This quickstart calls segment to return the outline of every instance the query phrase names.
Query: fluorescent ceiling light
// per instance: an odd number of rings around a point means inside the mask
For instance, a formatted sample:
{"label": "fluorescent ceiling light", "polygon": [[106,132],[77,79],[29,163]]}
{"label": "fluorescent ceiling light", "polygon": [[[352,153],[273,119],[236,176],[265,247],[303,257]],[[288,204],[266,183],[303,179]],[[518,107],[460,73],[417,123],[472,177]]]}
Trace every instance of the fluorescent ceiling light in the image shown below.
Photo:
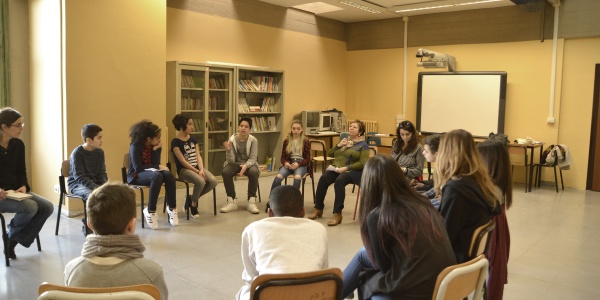
{"label": "fluorescent ceiling light", "polygon": [[319,2],[315,2],[311,3],[307,3],[299,5],[293,6],[291,7],[293,8],[315,14],[321,14],[336,11],[343,10],[343,8],[328,4],[329,3]]}
{"label": "fluorescent ceiling light", "polygon": [[[410,5],[411,8],[401,9],[394,11],[399,13],[406,12],[426,10],[445,8],[456,6],[471,5],[482,4],[501,1],[503,0],[453,0],[451,3],[442,5],[434,5],[428,6],[414,7],[417,5]],[[447,3],[451,1],[439,1],[443,3]]]}
{"label": "fluorescent ceiling light", "polygon": [[372,13],[379,14],[377,13],[382,13],[381,11],[374,9],[370,7],[366,6],[350,1],[340,1],[341,4],[343,4],[359,9]]}

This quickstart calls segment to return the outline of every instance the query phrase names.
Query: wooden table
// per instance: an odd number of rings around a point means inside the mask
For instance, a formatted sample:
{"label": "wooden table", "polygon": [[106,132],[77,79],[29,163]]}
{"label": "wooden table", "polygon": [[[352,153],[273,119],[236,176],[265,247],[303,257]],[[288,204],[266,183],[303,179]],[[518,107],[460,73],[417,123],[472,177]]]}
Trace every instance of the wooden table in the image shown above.
{"label": "wooden table", "polygon": [[331,148],[333,144],[333,138],[335,137],[339,137],[340,133],[334,132],[329,132],[325,133],[314,133],[306,134],[304,135],[308,137],[311,139],[321,139],[329,142],[328,146],[326,143],[326,150],[324,155],[326,156],[329,150],[329,148]]}
{"label": "wooden table", "polygon": [[539,152],[540,161],[542,156],[544,143],[542,142],[537,142],[539,143],[531,144],[522,144],[510,143],[509,146],[510,147],[524,148],[530,150],[529,161],[529,170],[525,171],[528,172],[529,178],[528,182],[526,182],[527,188],[526,187],[526,192],[531,192],[532,188],[532,183],[534,160],[534,156],[535,150],[539,148]]}

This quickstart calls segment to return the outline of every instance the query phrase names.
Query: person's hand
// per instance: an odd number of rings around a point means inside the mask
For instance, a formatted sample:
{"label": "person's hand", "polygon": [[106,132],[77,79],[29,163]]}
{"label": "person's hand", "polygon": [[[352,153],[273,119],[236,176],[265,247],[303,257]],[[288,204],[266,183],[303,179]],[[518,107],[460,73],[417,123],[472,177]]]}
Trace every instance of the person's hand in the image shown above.
{"label": "person's hand", "polygon": [[231,149],[231,145],[233,144],[229,141],[225,141],[223,144],[224,147],[226,151],[230,151]]}
{"label": "person's hand", "polygon": [[203,170],[202,168],[202,170],[198,170],[198,173],[197,174],[201,176],[204,180],[207,180],[207,178]]}
{"label": "person's hand", "polygon": [[337,146],[341,148],[342,147],[348,143],[348,142],[347,138],[345,138],[341,140],[340,141]]}
{"label": "person's hand", "polygon": [[410,186],[413,187],[417,184],[418,184],[418,181],[416,179],[412,179],[410,182]]}
{"label": "person's hand", "polygon": [[291,168],[290,169],[292,170],[296,170],[298,168],[299,164],[297,162],[293,162],[295,163],[291,164]]}
{"label": "person's hand", "polygon": [[0,200],[4,200],[6,198],[7,194],[7,192],[5,190],[1,189],[0,190]]}
{"label": "person's hand", "polygon": [[341,168],[336,168],[336,172],[341,174],[342,173],[347,171],[349,169],[346,167],[339,167]]}
{"label": "person's hand", "polygon": [[284,165],[285,168],[290,169],[292,168],[292,165],[288,162],[287,161]]}
{"label": "person's hand", "polygon": [[159,169],[165,171],[169,171],[169,170],[166,166],[160,165],[159,164]]}
{"label": "person's hand", "polygon": [[242,164],[244,165],[241,165],[241,169],[239,173],[238,174],[238,175],[243,176],[247,168],[246,164]]}
{"label": "person's hand", "polygon": [[153,147],[153,151],[154,149],[155,151],[161,148],[162,146],[161,140],[160,142],[159,140],[158,144]]}
{"label": "person's hand", "polygon": [[23,186],[19,188],[15,191],[18,192],[25,193],[27,192],[26,187],[27,186]]}

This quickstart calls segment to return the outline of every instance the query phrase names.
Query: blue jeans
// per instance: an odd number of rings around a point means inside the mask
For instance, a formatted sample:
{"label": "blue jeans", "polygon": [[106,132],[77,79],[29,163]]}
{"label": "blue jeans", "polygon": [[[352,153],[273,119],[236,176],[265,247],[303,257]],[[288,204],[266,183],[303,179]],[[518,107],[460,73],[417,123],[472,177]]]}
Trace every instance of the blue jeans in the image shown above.
{"label": "blue jeans", "polygon": [[41,230],[48,217],[53,213],[54,205],[46,199],[34,193],[30,192],[29,194],[33,196],[32,198],[19,201],[6,198],[4,200],[0,200],[0,211],[10,213],[16,213],[15,215],[8,225],[8,236],[27,248],[31,245]]}
{"label": "blue jeans", "polygon": [[201,176],[193,171],[188,169],[182,169],[179,173],[179,178],[189,182],[193,183],[193,193],[191,199],[193,203],[197,203],[200,197],[214,189],[218,182],[214,175],[204,168],[204,173],[206,177],[206,180]]}
{"label": "blue jeans", "polygon": [[93,190],[83,185],[81,185],[77,184],[76,186],[71,189],[70,187],[69,190],[72,194],[74,194],[80,196],[84,199],[82,200],[86,200],[90,197],[89,196]]}
{"label": "blue jeans", "polygon": [[302,166],[295,169],[296,170],[291,170],[287,168],[283,165],[279,170],[279,172],[277,176],[275,176],[271,189],[272,190],[276,187],[281,185],[281,182],[287,177],[292,174],[294,175],[294,179],[293,186],[299,189],[302,181],[302,177],[306,174],[307,170],[307,166]]}
{"label": "blue jeans", "polygon": [[[343,273],[343,282],[344,282],[342,294],[344,298],[354,292],[354,290],[359,289],[359,300],[363,299],[360,292],[359,275],[366,268],[370,269],[374,269],[374,267],[370,261],[364,247],[362,247],[355,255],[344,270]],[[393,299],[390,296],[378,294],[379,295],[372,295],[370,299],[373,300],[389,300]]]}
{"label": "blue jeans", "polygon": [[362,171],[353,171],[345,172],[340,174],[333,171],[325,171],[320,178],[317,186],[315,204],[315,209],[323,210],[324,206],[324,200],[329,186],[333,183],[334,187],[335,196],[333,213],[341,213],[344,207],[345,191],[345,186],[352,183],[360,186]]}
{"label": "blue jeans", "polygon": [[155,212],[158,197],[162,185],[165,184],[165,199],[170,209],[176,208],[176,186],[174,177],[171,172],[164,170],[159,171],[144,171],[137,173],[137,176],[130,182],[133,184],[143,186],[149,186],[148,207],[148,212]]}

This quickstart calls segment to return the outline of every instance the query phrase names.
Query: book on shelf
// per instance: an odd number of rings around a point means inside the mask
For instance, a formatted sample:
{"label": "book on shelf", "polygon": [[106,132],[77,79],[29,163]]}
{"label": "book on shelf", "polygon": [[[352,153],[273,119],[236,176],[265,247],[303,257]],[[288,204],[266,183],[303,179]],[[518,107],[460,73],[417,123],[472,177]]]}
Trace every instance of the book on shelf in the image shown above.
{"label": "book on shelf", "polygon": [[195,76],[187,74],[182,74],[181,79],[181,86],[184,88],[202,88],[204,85],[204,78],[199,76]]}
{"label": "book on shelf", "polygon": [[275,98],[273,97],[266,97],[260,99],[261,107],[260,105],[261,109],[260,110],[264,112],[275,112],[277,111]]}
{"label": "book on shelf", "polygon": [[214,89],[225,89],[225,85],[224,80],[223,78],[210,77],[212,78],[209,78],[209,88]]}
{"label": "book on shelf", "polygon": [[270,92],[277,92],[278,88],[276,78],[268,76],[251,76],[252,81],[257,87],[257,91]]}
{"label": "book on shelf", "polygon": [[184,110],[202,110],[202,101],[200,98],[182,97],[181,102],[181,109]]}
{"label": "book on shelf", "polygon": [[261,116],[257,117],[251,117],[253,124],[251,131],[254,132],[273,131],[277,131],[277,127],[276,118],[275,116],[263,117],[265,116]]}
{"label": "book on shelf", "polygon": [[245,113],[250,112],[250,109],[247,102],[246,98],[239,98],[238,101],[238,111],[241,112]]}
{"label": "book on shelf", "polygon": [[249,106],[249,111],[252,112],[259,112],[261,111],[261,107],[259,106]]}

